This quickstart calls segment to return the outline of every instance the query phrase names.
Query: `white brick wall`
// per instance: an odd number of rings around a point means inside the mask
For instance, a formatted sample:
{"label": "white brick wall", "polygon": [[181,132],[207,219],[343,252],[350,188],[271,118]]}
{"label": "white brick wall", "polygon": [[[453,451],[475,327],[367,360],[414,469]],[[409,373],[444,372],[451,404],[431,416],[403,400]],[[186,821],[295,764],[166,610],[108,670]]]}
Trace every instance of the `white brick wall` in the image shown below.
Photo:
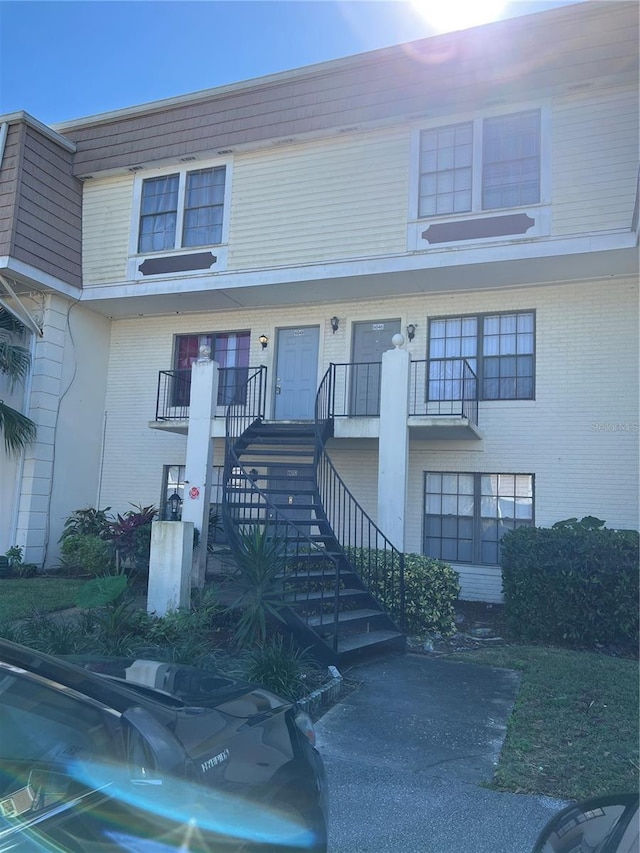
{"label": "white brick wall", "polygon": [[[536,400],[480,403],[479,425],[484,437],[482,441],[412,441],[410,449],[406,550],[421,551],[424,471],[531,473],[535,475],[537,525],[549,525],[562,518],[592,514],[606,520],[609,526],[638,528],[637,475],[638,471],[637,282],[608,280],[492,292],[458,293],[341,303],[333,306],[314,305],[219,314],[130,319],[113,323],[107,399],[107,423],[101,503],[125,511],[130,503],[158,503],[163,465],[183,463],[186,438],[149,429],[148,422],[154,419],[158,370],[171,368],[173,334],[240,329],[252,329],[252,364],[267,363],[271,379],[277,326],[319,324],[321,329],[319,380],[330,361],[350,361],[351,323],[400,316],[403,329],[409,321],[416,324],[416,337],[408,347],[415,358],[425,358],[428,317],[498,311],[534,309],[536,313]],[[375,519],[377,503],[377,444],[374,440],[333,440],[330,451],[348,486]],[[467,594],[495,595],[496,574],[486,569],[470,571],[465,583]],[[270,336],[269,348],[263,352],[256,338],[262,331]],[[341,326],[334,335],[328,320],[336,312]],[[222,463],[222,443],[217,441],[217,462]]]}

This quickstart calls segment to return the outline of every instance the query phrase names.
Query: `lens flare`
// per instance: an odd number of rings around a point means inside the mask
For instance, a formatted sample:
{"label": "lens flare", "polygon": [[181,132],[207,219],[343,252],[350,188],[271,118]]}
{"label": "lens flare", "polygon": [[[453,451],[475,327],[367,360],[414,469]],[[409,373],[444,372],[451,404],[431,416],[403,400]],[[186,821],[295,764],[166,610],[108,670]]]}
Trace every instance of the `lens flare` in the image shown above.
{"label": "lens flare", "polygon": [[439,33],[454,31],[469,28],[493,21],[500,17],[507,4],[505,0],[410,0],[412,6],[418,13],[433,29]]}

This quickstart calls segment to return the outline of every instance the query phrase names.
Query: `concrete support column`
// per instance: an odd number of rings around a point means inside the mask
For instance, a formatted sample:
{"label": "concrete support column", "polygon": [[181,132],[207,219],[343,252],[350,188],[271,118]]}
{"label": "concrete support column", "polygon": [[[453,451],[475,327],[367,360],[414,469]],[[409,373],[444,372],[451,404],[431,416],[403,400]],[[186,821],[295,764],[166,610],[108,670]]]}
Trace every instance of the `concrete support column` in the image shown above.
{"label": "concrete support column", "polygon": [[200,533],[200,545],[193,553],[193,562],[191,580],[191,587],[203,588],[206,568],[209,513],[213,457],[212,424],[216,409],[218,392],[218,363],[210,359],[209,347],[201,347],[200,359],[192,365],[187,445],[185,467],[185,484],[182,520],[193,523]]}
{"label": "concrete support column", "polygon": [[194,526],[192,522],[158,521],[152,524],[147,603],[147,612],[162,616],[173,609],[190,607],[190,581],[193,552],[193,542]]}
{"label": "concrete support column", "polygon": [[405,540],[405,521],[407,494],[409,436],[408,425],[410,368],[410,353],[400,348],[404,343],[404,338],[400,333],[393,336],[394,349],[382,354],[379,438],[378,486],[378,526],[396,548],[403,551]]}

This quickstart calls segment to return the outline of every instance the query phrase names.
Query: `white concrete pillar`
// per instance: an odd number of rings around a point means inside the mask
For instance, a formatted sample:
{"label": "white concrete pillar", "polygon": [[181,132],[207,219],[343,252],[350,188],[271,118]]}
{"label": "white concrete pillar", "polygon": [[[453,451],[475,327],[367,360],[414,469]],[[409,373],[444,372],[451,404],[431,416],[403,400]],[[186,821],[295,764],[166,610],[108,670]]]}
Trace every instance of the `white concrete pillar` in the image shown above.
{"label": "white concrete pillar", "polygon": [[161,616],[179,607],[187,609],[190,607],[190,582],[192,562],[194,525],[190,522],[168,521],[156,521],[152,525],[147,603],[147,612]]}
{"label": "white concrete pillar", "polygon": [[185,469],[185,480],[184,499],[182,509],[182,520],[192,522],[200,534],[200,546],[194,551],[191,586],[201,588],[204,584],[206,567],[208,527],[213,457],[212,425],[216,410],[218,391],[218,363],[210,359],[208,347],[202,347],[200,359],[192,365],[188,430]]}
{"label": "white concrete pillar", "polygon": [[379,441],[378,482],[378,525],[384,534],[397,549],[404,551],[408,468],[409,435],[408,428],[410,367],[410,354],[401,348],[405,339],[400,333],[393,336],[394,349],[384,352],[382,356]]}

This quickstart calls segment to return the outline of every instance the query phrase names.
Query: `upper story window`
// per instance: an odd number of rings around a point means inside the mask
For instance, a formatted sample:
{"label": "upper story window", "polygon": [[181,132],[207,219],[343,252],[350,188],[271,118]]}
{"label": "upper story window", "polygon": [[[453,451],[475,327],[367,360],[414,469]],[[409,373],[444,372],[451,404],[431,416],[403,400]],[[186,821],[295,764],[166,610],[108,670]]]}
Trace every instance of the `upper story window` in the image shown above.
{"label": "upper story window", "polygon": [[424,130],[420,133],[418,206],[418,218],[524,206],[540,203],[541,199],[541,114],[539,109],[515,114],[479,119],[459,124]]}
{"label": "upper story window", "polygon": [[520,312],[470,316],[462,316],[431,319],[429,325],[429,353],[428,398],[433,401],[461,399],[465,360],[477,376],[479,396],[482,400],[534,399],[534,372],[535,316],[533,311]]}
{"label": "upper story window", "polygon": [[209,168],[167,174],[142,180],[138,242],[137,251],[141,254],[187,248],[217,245],[223,242],[223,230],[225,207],[226,166],[222,165]]}

